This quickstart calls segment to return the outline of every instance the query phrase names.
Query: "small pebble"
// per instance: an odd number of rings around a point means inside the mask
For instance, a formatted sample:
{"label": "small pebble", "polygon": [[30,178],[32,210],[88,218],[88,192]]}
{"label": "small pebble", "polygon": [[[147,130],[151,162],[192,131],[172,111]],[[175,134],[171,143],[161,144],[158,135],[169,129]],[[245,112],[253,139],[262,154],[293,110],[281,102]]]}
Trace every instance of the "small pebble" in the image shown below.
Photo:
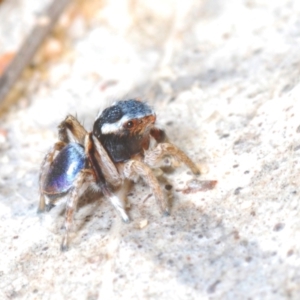
{"label": "small pebble", "polygon": [[145,228],[148,224],[148,220],[146,219],[145,219],[139,222],[139,228],[141,229]]}

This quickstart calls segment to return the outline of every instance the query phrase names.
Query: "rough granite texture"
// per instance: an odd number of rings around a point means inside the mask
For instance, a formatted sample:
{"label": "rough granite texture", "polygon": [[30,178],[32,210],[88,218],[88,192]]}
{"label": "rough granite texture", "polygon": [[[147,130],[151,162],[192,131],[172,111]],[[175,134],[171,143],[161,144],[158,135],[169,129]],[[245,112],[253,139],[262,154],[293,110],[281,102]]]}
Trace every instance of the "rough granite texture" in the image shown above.
{"label": "rough granite texture", "polygon": [[[30,90],[8,111],[0,115],[0,299],[300,299],[300,219],[299,215],[300,109],[300,1],[261,0],[151,1],[112,1],[102,3],[88,24],[79,13],[66,31],[68,50],[60,59],[48,64],[45,76],[35,75],[27,81]],[[217,186],[211,190],[183,193],[193,177],[183,165],[164,177],[173,186],[171,217],[163,217],[147,186],[141,180],[128,196],[130,224],[123,224],[112,205],[101,198],[83,200],[76,214],[70,249],[67,253],[60,252],[61,228],[64,218],[64,205],[59,205],[41,219],[37,216],[39,167],[44,155],[57,139],[57,125],[69,113],[76,114],[89,131],[98,112],[114,100],[136,97],[149,101],[156,109],[159,122],[166,130],[171,140],[201,165],[202,174],[197,180],[217,180]],[[7,38],[2,53],[16,46],[20,33],[17,28],[10,37],[1,29],[1,39]],[[11,21],[18,20],[20,11],[27,14],[32,0],[20,10],[9,10]],[[12,3],[19,8],[21,1],[4,1],[0,6],[0,14]],[[33,21],[27,15],[22,19],[24,32]],[[1,27],[8,23],[2,18]]]}

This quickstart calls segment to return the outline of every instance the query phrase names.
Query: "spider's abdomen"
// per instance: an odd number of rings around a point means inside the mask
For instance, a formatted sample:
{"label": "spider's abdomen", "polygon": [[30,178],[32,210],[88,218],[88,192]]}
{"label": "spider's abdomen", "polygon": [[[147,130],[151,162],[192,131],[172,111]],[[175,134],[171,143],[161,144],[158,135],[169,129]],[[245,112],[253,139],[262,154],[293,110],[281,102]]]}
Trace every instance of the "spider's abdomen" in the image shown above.
{"label": "spider's abdomen", "polygon": [[43,184],[43,191],[45,194],[54,195],[61,194],[67,192],[71,188],[76,177],[81,170],[85,167],[85,163],[86,159],[84,149],[80,144],[74,143],[70,143],[62,149],[55,158],[50,167],[46,177]]}

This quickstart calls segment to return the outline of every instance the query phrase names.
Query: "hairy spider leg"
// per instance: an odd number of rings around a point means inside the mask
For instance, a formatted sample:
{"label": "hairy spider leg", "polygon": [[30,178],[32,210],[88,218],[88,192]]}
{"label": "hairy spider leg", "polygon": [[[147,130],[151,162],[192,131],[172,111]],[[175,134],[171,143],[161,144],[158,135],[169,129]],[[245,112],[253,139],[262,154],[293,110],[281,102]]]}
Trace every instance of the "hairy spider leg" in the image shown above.
{"label": "hairy spider leg", "polygon": [[73,214],[76,209],[79,196],[84,192],[86,187],[83,183],[88,181],[91,182],[93,178],[92,174],[92,170],[86,169],[86,158],[83,146],[76,143],[70,143],[63,147],[52,162],[48,169],[46,174],[41,182],[41,189],[43,197],[47,196],[51,199],[57,199],[67,194],[69,197],[67,201],[65,217],[65,223],[64,225],[65,231],[61,247],[62,250],[67,250],[68,244],[68,234],[73,221]]}
{"label": "hairy spider leg", "polygon": [[49,171],[49,169],[54,159],[55,153],[56,151],[60,151],[66,144],[62,141],[55,143],[55,144],[48,152],[45,156],[42,162],[40,170],[41,170],[39,176],[39,184],[40,198],[37,212],[42,214],[45,210],[45,209],[49,210],[50,208],[51,207],[46,207],[45,197],[43,189],[43,184],[44,186],[45,179]]}
{"label": "hairy spider leg", "polygon": [[95,150],[94,152],[95,158],[100,166],[106,181],[113,186],[116,187],[120,186],[122,183],[122,179],[121,181],[120,175],[115,165],[102,145],[97,138],[93,135],[91,135],[93,144],[95,147],[96,152]]}
{"label": "hairy spider leg", "polygon": [[159,143],[153,150],[147,151],[145,153],[144,162],[151,167],[156,167],[163,157],[168,155],[174,157],[188,166],[195,175],[199,175],[200,174],[200,170],[199,169],[193,161],[182,151],[174,145],[170,143]]}
{"label": "hairy spider leg", "polygon": [[70,115],[69,115],[59,124],[58,129],[59,140],[66,142],[64,143],[76,142],[82,145],[84,145],[85,136],[87,135],[87,131],[84,128],[74,116]]}
{"label": "hairy spider leg", "polygon": [[[128,223],[130,220],[127,214],[125,209],[125,205],[123,199],[120,198],[115,195],[110,189],[102,171],[101,167],[98,163],[96,156],[95,146],[92,133],[90,133],[87,137],[87,143],[86,147],[87,151],[87,155],[91,166],[94,172],[95,179],[96,183],[102,192],[105,198],[109,199],[109,200],[121,216],[124,222]],[[102,145],[97,145],[100,146]]]}
{"label": "hairy spider leg", "polygon": [[137,177],[142,177],[143,179],[150,188],[154,195],[160,207],[160,208],[164,215],[168,215],[170,214],[169,209],[169,207],[166,199],[165,198],[158,181],[154,174],[153,173],[150,167],[149,167],[144,163],[140,161],[136,160],[130,160],[124,164],[124,167],[123,172],[125,177],[132,180],[136,180]]}
{"label": "hairy spider leg", "polygon": [[[66,206],[64,226],[64,233],[63,238],[61,244],[61,249],[62,251],[66,251],[68,250],[69,240],[69,232],[72,226],[73,222],[74,212],[76,211],[79,197],[86,190],[82,187],[86,187],[93,182],[94,182],[94,179],[92,170],[86,169],[82,169],[78,175],[73,183],[73,185],[69,193],[69,197]],[[84,184],[87,183],[87,185]]]}

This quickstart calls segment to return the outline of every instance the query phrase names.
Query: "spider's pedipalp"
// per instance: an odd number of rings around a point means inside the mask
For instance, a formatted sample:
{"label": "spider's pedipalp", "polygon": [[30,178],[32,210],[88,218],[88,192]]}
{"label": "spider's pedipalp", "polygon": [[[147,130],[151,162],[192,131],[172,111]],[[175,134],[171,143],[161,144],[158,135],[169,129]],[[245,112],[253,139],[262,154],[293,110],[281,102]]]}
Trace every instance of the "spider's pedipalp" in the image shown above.
{"label": "spider's pedipalp", "polygon": [[158,143],[168,142],[168,139],[166,134],[165,131],[157,127],[153,127],[150,132],[150,134],[156,141]]}

